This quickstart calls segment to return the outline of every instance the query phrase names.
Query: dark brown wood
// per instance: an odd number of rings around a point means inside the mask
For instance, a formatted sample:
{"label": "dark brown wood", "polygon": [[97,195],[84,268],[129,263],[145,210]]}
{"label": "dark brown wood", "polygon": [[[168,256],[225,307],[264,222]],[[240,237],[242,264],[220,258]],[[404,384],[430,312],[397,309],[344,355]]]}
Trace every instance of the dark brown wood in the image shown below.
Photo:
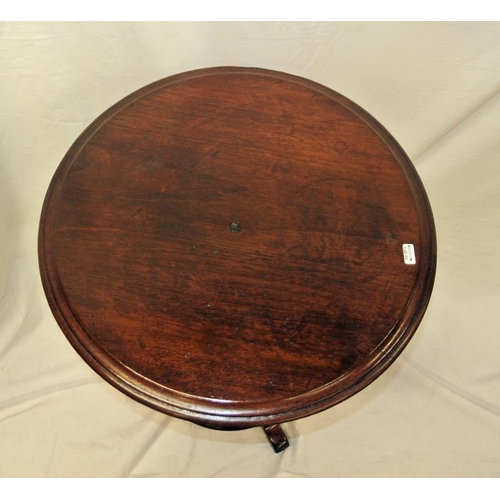
{"label": "dark brown wood", "polygon": [[285,433],[280,424],[273,424],[273,425],[265,427],[263,429],[275,453],[280,453],[289,447],[289,441]]}
{"label": "dark brown wood", "polygon": [[[430,298],[436,263],[436,242],[431,210],[417,173],[400,146],[378,122],[356,104],[328,88],[296,76],[260,69],[227,67],[199,70],[166,78],[137,91],[110,108],[85,130],[61,161],[47,194],[40,222],[39,251],[42,281],[52,311],[71,344],[97,373],[127,395],[159,411],[218,429],[265,427],[317,413],[353,395],[379,376],[399,355],[417,328]],[[402,250],[405,244],[413,244],[417,264],[406,264]]]}

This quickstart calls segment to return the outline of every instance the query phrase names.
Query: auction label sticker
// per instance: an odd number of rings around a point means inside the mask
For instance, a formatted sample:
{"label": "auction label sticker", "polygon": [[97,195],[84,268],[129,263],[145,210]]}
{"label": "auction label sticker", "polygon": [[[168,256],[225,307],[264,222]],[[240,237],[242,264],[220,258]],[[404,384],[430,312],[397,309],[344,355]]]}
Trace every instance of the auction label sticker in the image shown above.
{"label": "auction label sticker", "polygon": [[405,264],[410,265],[415,265],[416,263],[416,258],[414,246],[413,244],[404,244],[402,245],[403,251],[403,255]]}

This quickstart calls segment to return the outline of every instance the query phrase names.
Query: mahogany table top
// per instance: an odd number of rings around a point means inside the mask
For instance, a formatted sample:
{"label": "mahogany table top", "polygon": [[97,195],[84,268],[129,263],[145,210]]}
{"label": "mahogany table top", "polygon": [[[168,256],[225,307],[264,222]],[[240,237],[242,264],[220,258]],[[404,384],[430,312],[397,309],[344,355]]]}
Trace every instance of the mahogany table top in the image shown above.
{"label": "mahogany table top", "polygon": [[361,390],[383,372],[403,350],[419,324],[429,300],[436,268],[435,230],[427,197],[413,165],[392,136],[371,116],[352,101],[321,85],[295,76],[262,69],[225,67],[192,71],[158,81],[131,94],[96,119],[75,142],[58,167],[47,194],[40,223],[39,251],[42,280],[49,303],[63,332],[80,355],[103,378],[134,399],[164,413],[218,429],[234,429],[275,424],[307,416],[330,407]]}

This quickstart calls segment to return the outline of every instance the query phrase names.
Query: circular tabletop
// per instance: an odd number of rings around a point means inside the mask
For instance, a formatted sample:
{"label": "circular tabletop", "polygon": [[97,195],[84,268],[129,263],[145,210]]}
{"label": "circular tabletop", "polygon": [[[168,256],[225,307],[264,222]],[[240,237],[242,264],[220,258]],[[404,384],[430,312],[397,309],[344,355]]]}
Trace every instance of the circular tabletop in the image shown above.
{"label": "circular tabletop", "polygon": [[347,98],[319,84],[291,75],[262,69],[225,67],[192,71],[161,80],[132,93],[96,119],[73,144],[56,171],[45,200],[40,225],[39,252],[42,280],[49,304],[63,332],[85,361],[101,376],[130,397],[157,410],[213,428],[234,429],[285,422],[321,411],[355,394],[380,375],[403,350],[421,320],[429,300],[435,273],[436,247],[432,215],[424,189],[411,162],[391,135],[369,114]]}

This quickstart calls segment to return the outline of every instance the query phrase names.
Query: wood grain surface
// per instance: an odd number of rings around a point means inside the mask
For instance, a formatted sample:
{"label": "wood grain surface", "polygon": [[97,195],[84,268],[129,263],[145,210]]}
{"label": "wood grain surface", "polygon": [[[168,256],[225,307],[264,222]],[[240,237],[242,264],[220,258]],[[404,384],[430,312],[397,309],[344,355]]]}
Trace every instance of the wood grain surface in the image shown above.
{"label": "wood grain surface", "polygon": [[[430,297],[436,266],[436,243],[431,211],[418,175],[400,146],[378,122],[353,102],[325,87],[299,77],[262,69],[225,67],[198,70],[170,77],[138,90],[105,112],[79,137],[59,165],[47,194],[40,223],[39,250],[42,281],[53,313],[72,345],[95,371],[127,395],[162,412],[215,428],[230,429],[269,425],[299,418],[325,409],[353,395],[382,373],[401,352],[418,326]],[[414,245],[417,264],[406,264],[403,253],[404,244]]]}

